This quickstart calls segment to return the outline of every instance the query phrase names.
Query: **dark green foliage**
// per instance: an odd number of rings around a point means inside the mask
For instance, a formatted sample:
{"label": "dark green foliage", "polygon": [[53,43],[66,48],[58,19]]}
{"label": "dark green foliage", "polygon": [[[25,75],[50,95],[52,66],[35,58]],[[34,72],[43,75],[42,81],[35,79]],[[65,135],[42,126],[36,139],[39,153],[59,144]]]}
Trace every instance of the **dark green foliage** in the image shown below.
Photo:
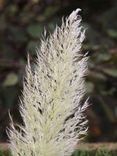
{"label": "dark green foliage", "polygon": [[9,151],[5,151],[5,152],[0,151],[0,156],[12,156],[10,152]]}
{"label": "dark green foliage", "polygon": [[73,156],[116,156],[117,155],[117,151],[112,151],[100,150],[96,151],[98,150],[90,150],[86,151],[88,150],[82,151],[83,150],[78,150],[74,152]]}
{"label": "dark green foliage", "polygon": [[4,156],[4,154],[1,150],[0,152],[0,156]]}

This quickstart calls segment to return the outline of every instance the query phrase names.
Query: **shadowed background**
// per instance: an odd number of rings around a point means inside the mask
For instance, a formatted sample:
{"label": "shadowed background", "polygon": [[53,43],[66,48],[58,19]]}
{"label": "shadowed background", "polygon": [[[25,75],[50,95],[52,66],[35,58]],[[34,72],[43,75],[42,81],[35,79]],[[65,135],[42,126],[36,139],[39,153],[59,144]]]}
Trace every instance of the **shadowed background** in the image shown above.
{"label": "shadowed background", "polygon": [[0,0],[0,142],[7,142],[6,128],[9,124],[9,119],[8,112],[10,111],[13,117],[15,122],[21,123],[22,121],[18,111],[19,95],[21,95],[22,83],[26,61],[27,53],[29,53],[32,61],[35,59],[36,54],[35,47],[40,45],[40,39],[43,33],[44,27],[49,31],[47,32],[52,32],[57,24],[60,25],[62,16],[66,16],[71,13],[74,9],[78,8],[82,8],[82,12],[80,13],[83,19],[83,25],[87,28],[86,37],[82,51],[87,52],[90,57],[89,68],[89,74],[87,78],[87,91],[90,98],[90,103],[92,104],[86,113],[87,113],[89,121],[89,133],[85,140],[89,142],[102,142],[117,141],[117,4],[116,0],[48,0]]}

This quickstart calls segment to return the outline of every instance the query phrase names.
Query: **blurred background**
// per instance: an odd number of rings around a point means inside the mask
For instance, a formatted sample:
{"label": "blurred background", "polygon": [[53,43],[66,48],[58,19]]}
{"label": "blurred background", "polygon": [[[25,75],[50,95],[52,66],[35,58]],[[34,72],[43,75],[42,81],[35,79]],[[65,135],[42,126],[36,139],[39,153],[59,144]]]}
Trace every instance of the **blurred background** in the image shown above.
{"label": "blurred background", "polygon": [[87,78],[87,92],[90,97],[90,101],[91,105],[87,112],[88,117],[89,121],[89,133],[85,140],[85,141],[90,142],[113,142],[117,141],[117,1],[115,0],[0,0],[0,142],[7,142],[6,128],[9,124],[9,118],[8,111],[13,116],[14,122],[21,123],[22,121],[18,110],[19,104],[19,96],[21,95],[22,83],[22,79],[24,74],[24,70],[26,62],[27,53],[29,53],[31,57],[32,62],[35,58],[35,47],[40,45],[40,39],[43,33],[44,27],[51,33],[54,29],[56,24],[60,25],[62,16],[66,16],[70,14],[73,10],[79,7],[82,8],[82,12],[80,13],[83,19],[83,25],[87,28],[86,37],[83,47],[84,52],[89,52],[88,55],[90,56],[89,69],[89,74]]}

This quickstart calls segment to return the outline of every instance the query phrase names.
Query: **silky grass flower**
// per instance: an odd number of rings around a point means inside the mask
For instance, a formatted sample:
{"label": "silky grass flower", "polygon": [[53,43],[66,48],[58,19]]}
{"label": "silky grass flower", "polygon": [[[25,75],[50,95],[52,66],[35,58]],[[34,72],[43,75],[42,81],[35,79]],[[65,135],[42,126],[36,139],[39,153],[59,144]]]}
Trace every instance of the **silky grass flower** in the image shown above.
{"label": "silky grass flower", "polygon": [[23,94],[21,99],[20,108],[20,112],[24,122],[24,126],[19,125],[19,130],[17,130],[12,121],[10,130],[9,128],[10,148],[13,156],[70,156],[74,150],[75,146],[81,138],[81,136],[87,134],[87,120],[85,117],[84,112],[88,106],[87,102],[82,103],[84,95],[86,90],[85,83],[85,77],[87,73],[87,62],[88,58],[81,51],[82,43],[85,37],[85,30],[81,23],[81,19],[78,14],[81,9],[76,9],[78,10],[73,11],[68,18],[62,20],[61,28],[57,26],[53,34],[48,37],[46,37],[41,41],[41,45],[40,49],[37,49],[37,57],[35,65],[33,71],[30,64],[30,60],[28,58],[28,64],[26,68],[26,74],[25,79],[23,85]]}

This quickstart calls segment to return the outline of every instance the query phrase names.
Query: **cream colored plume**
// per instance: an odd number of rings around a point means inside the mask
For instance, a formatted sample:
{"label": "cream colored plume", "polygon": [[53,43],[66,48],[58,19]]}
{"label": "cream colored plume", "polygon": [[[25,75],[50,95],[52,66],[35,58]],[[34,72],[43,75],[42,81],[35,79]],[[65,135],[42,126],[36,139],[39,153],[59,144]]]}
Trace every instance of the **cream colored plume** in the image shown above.
{"label": "cream colored plume", "polygon": [[37,49],[37,58],[35,62],[34,69],[32,69],[28,58],[28,64],[26,68],[26,76],[23,85],[23,95],[21,100],[20,109],[21,115],[24,122],[24,126],[19,126],[18,130],[11,122],[11,127],[9,131],[10,144],[10,148],[13,156],[70,156],[74,150],[75,146],[82,136],[86,134],[87,130],[87,121],[85,118],[84,112],[88,106],[87,102],[83,102],[83,97],[85,93],[86,88],[84,79],[86,75],[87,71],[87,62],[88,58],[81,52],[81,48],[85,35],[85,31],[81,24],[81,19],[78,13],[81,9],[76,9],[78,10],[73,11],[68,18],[62,20],[62,24],[61,27],[56,27],[55,31],[48,38],[46,37],[42,40],[40,49]]}

